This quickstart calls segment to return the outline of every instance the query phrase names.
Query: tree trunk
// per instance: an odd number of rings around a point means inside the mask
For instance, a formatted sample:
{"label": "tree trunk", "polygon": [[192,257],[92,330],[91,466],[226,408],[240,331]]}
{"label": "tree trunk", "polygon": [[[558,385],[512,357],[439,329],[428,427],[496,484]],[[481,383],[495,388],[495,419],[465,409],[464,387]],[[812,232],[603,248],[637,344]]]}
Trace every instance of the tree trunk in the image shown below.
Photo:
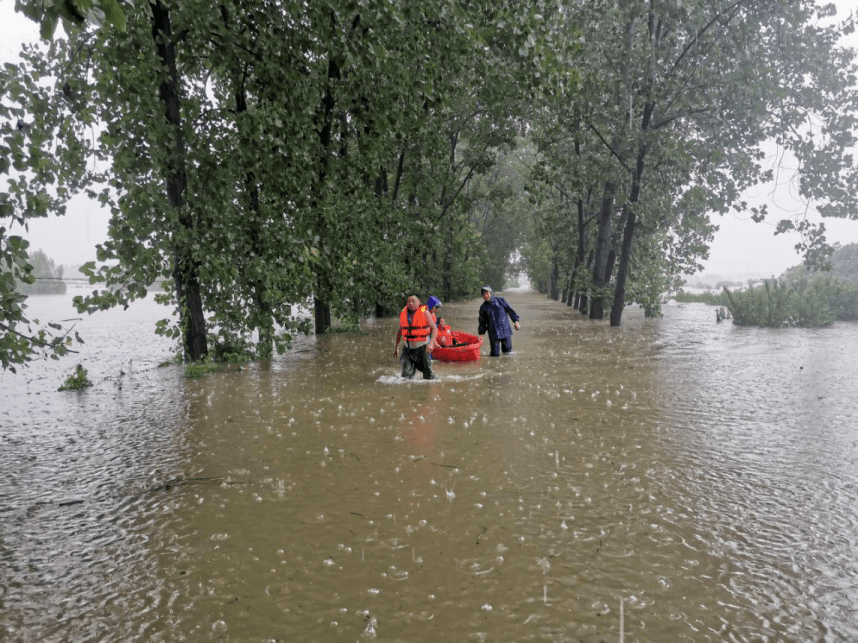
{"label": "tree trunk", "polygon": [[[625,303],[625,288],[628,276],[634,234],[636,227],[636,215],[634,209],[640,198],[642,176],[645,166],[645,159],[647,152],[647,145],[641,142],[638,152],[627,206],[628,214],[624,230],[620,261],[614,297],[614,302],[611,313],[611,326],[620,326],[623,311]],[[641,132],[647,131],[655,106],[654,102],[648,102],[644,108],[641,123]]]}
{"label": "tree trunk", "polygon": [[[589,301],[588,290],[581,291],[580,300],[576,302],[575,308],[583,315],[587,315],[589,311]],[[590,251],[585,266],[585,270],[591,271],[594,258],[594,253]]]}
{"label": "tree trunk", "polygon": [[646,152],[646,147],[642,145],[639,151],[628,203],[623,207],[628,208],[623,236],[620,260],[614,294],[614,302],[611,310],[610,321],[611,326],[620,326],[625,302],[625,291],[629,270],[634,233],[636,228],[636,214],[633,207],[639,202],[640,190],[640,178],[643,171]]}
{"label": "tree trunk", "polygon": [[[267,289],[262,279],[257,279],[252,282],[254,304],[256,308],[254,317],[259,339],[258,351],[260,356],[268,358],[273,354],[274,330],[273,312],[271,304],[267,298]],[[249,223],[251,238],[256,255],[263,256],[265,252],[262,239],[264,233],[262,229],[261,212],[259,197],[259,187],[252,172],[248,172],[245,179],[248,195],[250,202],[249,206],[251,215]]]}
{"label": "tree trunk", "polygon": [[[159,96],[164,107],[166,120],[172,127],[173,135],[171,160],[167,161],[165,184],[169,205],[179,213],[179,225],[188,230],[194,231],[194,222],[186,206],[185,196],[187,181],[185,168],[186,150],[182,129],[177,54],[171,27],[169,10],[159,1],[152,3],[152,35],[159,60],[168,72],[159,87]],[[180,322],[183,334],[185,358],[195,361],[203,358],[207,353],[207,341],[206,322],[203,310],[198,265],[187,245],[173,241],[173,275],[179,307]]]}
{"label": "tree trunk", "polygon": [[578,246],[573,270],[570,277],[569,294],[567,305],[572,306],[578,310],[580,292],[575,282],[585,263],[586,241],[585,218],[585,211],[583,199],[577,199],[577,218]]}
{"label": "tree trunk", "polygon": [[620,326],[625,301],[625,288],[629,267],[632,244],[636,221],[636,215],[634,211],[630,209],[626,222],[623,236],[621,253],[614,295],[614,300],[610,315],[610,326]]}
{"label": "tree trunk", "polygon": [[604,188],[596,242],[595,257],[593,271],[593,285],[596,290],[590,302],[590,319],[604,319],[604,295],[603,290],[608,284],[610,275],[608,271],[608,255],[610,251],[610,241],[616,183],[610,181],[605,183]]}
{"label": "tree trunk", "polygon": [[317,335],[323,334],[332,326],[331,310],[330,305],[326,302],[314,296],[314,305],[315,331]]}
{"label": "tree trunk", "polygon": [[574,267],[570,274],[568,281],[566,297],[564,302],[568,307],[572,307],[573,301],[577,296],[577,289],[575,283],[579,272],[581,268],[578,258],[576,256]]}
{"label": "tree trunk", "polygon": [[[327,72],[328,83],[322,102],[321,126],[319,130],[320,160],[317,195],[322,193],[328,172],[328,157],[333,137],[333,124],[335,101],[331,88],[332,81],[339,80],[341,76],[339,67],[332,57],[329,57]],[[315,331],[317,335],[325,333],[331,325],[330,290],[327,286],[326,275],[321,272],[321,268],[317,268],[315,278],[314,310],[315,314]],[[321,228],[318,230],[320,238],[324,238],[324,232]],[[314,199],[312,206],[316,209],[320,204]],[[332,13],[332,24],[336,24],[336,17]]]}
{"label": "tree trunk", "polygon": [[559,273],[559,269],[557,259],[557,251],[553,253],[551,270],[549,280],[549,288],[548,297],[556,302],[559,297],[558,287]]}
{"label": "tree trunk", "polygon": [[606,265],[606,274],[608,277],[606,283],[610,283],[610,278],[613,273],[613,269],[615,265],[616,261],[616,250],[612,247],[608,254],[608,259]]}

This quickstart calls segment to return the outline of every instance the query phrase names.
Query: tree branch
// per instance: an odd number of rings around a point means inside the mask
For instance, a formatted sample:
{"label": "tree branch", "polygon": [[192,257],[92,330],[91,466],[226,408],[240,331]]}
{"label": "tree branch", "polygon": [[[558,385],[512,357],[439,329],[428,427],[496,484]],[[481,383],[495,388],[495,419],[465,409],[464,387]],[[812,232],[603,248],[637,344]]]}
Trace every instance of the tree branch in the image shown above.
{"label": "tree branch", "polygon": [[620,155],[614,150],[611,144],[607,142],[605,138],[603,137],[596,126],[592,124],[589,120],[585,120],[589,128],[593,130],[599,138],[611,153],[618,161],[622,166],[625,170],[631,173],[631,169],[627,165]]}

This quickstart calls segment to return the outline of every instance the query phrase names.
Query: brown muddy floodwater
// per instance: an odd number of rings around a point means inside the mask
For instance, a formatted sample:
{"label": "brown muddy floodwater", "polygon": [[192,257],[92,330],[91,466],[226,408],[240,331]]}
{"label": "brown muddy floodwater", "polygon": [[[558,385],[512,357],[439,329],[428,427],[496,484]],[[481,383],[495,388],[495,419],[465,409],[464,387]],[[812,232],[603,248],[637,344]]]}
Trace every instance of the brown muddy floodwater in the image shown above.
{"label": "brown muddy floodwater", "polygon": [[[437,381],[401,381],[392,351],[396,320],[366,320],[363,334],[301,339],[290,356],[188,381],[179,366],[157,367],[171,349],[150,332],[161,311],[149,302],[86,319],[79,327],[88,343],[76,358],[0,375],[0,641],[344,641],[348,642],[529,641],[858,641],[858,324],[816,330],[747,329],[716,322],[712,307],[667,305],[664,318],[648,320],[630,307],[619,330],[585,319],[536,293],[509,291],[507,298],[523,319],[513,355],[465,364],[436,363]],[[445,319],[455,328],[474,332],[479,300],[444,306]],[[31,299],[34,317],[61,319],[76,316],[64,305],[71,296]],[[80,393],[55,391],[79,360],[97,385]]]}

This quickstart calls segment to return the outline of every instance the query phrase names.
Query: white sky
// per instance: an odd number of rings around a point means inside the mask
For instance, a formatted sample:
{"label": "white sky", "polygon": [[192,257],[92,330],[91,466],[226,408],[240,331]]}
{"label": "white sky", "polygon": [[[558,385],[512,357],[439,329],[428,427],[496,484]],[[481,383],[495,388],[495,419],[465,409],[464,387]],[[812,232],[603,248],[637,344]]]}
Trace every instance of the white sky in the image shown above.
{"label": "white sky", "polygon": [[[795,234],[774,235],[775,224],[782,218],[789,218],[806,208],[791,197],[788,185],[758,187],[745,196],[752,203],[767,203],[770,214],[767,221],[757,224],[749,218],[732,214],[712,219],[720,227],[710,248],[710,259],[704,263],[704,274],[726,277],[776,276],[801,261],[794,248],[799,239]],[[109,214],[83,195],[69,203],[66,216],[31,221],[29,232],[23,235],[30,240],[31,249],[41,249],[58,264],[77,265],[95,259],[95,245],[106,240]],[[21,42],[35,41],[38,37],[38,30],[35,24],[15,12],[13,0],[0,0],[0,62],[16,59]],[[825,221],[829,241],[844,244],[858,242],[858,221],[829,220]],[[839,19],[854,9],[854,0],[835,0]],[[851,35],[843,42],[858,49],[858,32]]]}

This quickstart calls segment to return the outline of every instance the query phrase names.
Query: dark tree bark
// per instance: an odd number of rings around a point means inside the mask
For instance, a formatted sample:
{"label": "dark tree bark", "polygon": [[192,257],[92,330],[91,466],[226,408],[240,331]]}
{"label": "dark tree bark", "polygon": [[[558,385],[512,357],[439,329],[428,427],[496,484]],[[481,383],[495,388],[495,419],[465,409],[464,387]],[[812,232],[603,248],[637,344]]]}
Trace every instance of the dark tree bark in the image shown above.
{"label": "dark tree bark", "polygon": [[625,289],[629,271],[634,234],[636,227],[636,214],[634,208],[639,199],[640,191],[640,176],[643,171],[646,148],[642,146],[638,155],[629,201],[624,207],[628,208],[625,219],[620,259],[614,293],[614,299],[610,316],[610,326],[620,326],[625,303]]}
{"label": "dark tree bark", "polygon": [[633,238],[636,221],[636,213],[631,209],[626,221],[623,237],[620,262],[618,270],[617,281],[614,293],[614,300],[610,315],[610,326],[620,326],[624,307],[625,291]]}
{"label": "dark tree bark", "polygon": [[[179,212],[179,224],[190,231],[195,229],[194,221],[186,206],[187,177],[185,168],[186,148],[182,130],[179,74],[177,67],[177,53],[171,23],[169,10],[158,0],[152,4],[152,35],[159,59],[168,72],[159,87],[159,96],[165,111],[165,117],[173,131],[173,150],[172,159],[166,169],[165,186],[170,206]],[[173,254],[173,276],[175,283],[184,342],[185,358],[195,361],[201,359],[207,354],[207,334],[199,278],[199,266],[188,248],[174,241]]]}
{"label": "dark tree bark", "polygon": [[574,306],[577,310],[579,303],[579,291],[575,284],[578,276],[585,264],[586,242],[586,234],[585,211],[584,203],[582,199],[578,199],[576,204],[577,208],[577,216],[578,220],[577,225],[578,238],[577,251],[573,268],[569,282],[569,293],[567,303],[568,306]]}
{"label": "dark tree bark", "polygon": [[[339,67],[331,56],[328,61],[328,68],[327,72],[328,84],[322,103],[321,125],[319,132],[320,152],[321,156],[318,179],[319,190],[323,187],[328,173],[328,158],[332,141],[335,101],[331,88],[331,82],[339,80],[341,76]],[[328,298],[330,294],[330,288],[326,276],[320,267],[316,273],[316,291],[314,295],[314,307],[315,331],[317,335],[325,333],[331,325],[331,310]],[[336,17],[332,15],[332,22],[336,23]],[[313,203],[314,208],[319,203]]]}
{"label": "dark tree bark", "polygon": [[556,302],[559,298],[559,291],[558,287],[559,273],[557,254],[559,254],[555,251],[552,258],[552,265],[549,280],[548,297]]}
{"label": "dark tree bark", "polygon": [[[589,297],[587,291],[582,291],[580,295],[580,299],[576,301],[575,308],[583,315],[587,315],[589,312]],[[590,252],[587,258],[585,269],[591,271],[594,259],[594,253]]]}
{"label": "dark tree bark", "polygon": [[[627,207],[628,215],[624,227],[620,261],[610,319],[611,326],[620,326],[625,303],[625,290],[630,264],[634,233],[636,229],[636,214],[634,209],[640,198],[642,176],[645,166],[647,148],[645,144],[641,144],[637,155]],[[641,131],[647,131],[655,105],[651,102],[645,105],[642,117],[641,126]]]}
{"label": "dark tree bark", "polygon": [[589,314],[591,319],[604,319],[604,298],[603,289],[607,286],[610,276],[608,269],[608,255],[610,251],[610,241],[616,189],[616,183],[608,180],[604,186],[596,243],[593,271],[593,286],[597,290],[591,300]]}
{"label": "dark tree bark", "polygon": [[[272,307],[266,296],[266,288],[264,283],[261,279],[257,279],[252,283],[253,303],[256,308],[255,323],[259,338],[259,346],[258,351],[261,357],[269,357],[273,354],[274,330]],[[262,216],[260,204],[259,185],[253,172],[249,170],[245,175],[245,196],[247,200],[250,216],[246,222],[253,247],[257,255],[264,255],[263,241]],[[239,81],[237,72],[236,77],[237,86],[235,94],[236,110],[238,114],[246,112],[248,108],[246,87],[243,76]]]}

